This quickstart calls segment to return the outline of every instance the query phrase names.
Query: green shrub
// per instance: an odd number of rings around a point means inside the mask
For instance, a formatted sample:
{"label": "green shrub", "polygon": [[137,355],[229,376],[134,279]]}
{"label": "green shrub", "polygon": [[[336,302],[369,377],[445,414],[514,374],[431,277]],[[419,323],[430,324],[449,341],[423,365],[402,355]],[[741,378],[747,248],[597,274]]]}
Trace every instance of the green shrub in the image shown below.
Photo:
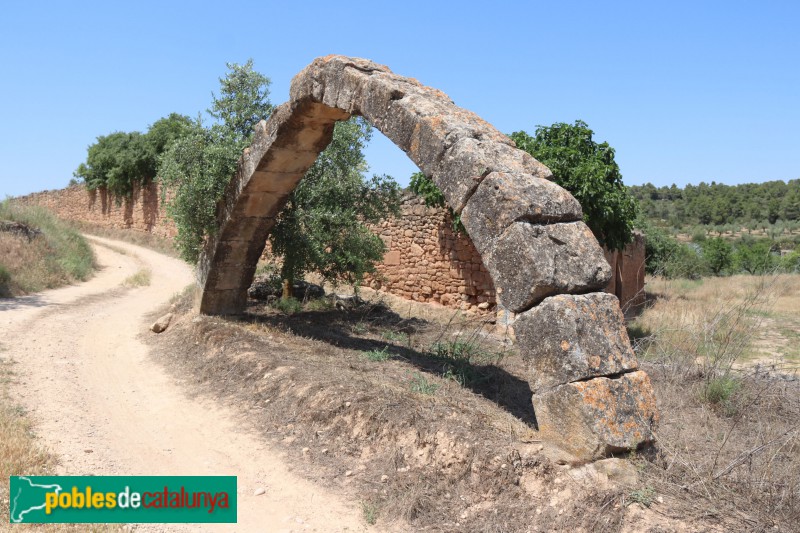
{"label": "green shrub", "polygon": [[702,395],[704,400],[712,404],[722,406],[729,414],[733,411],[731,401],[733,397],[741,388],[741,381],[726,373],[725,375],[713,377],[707,381],[703,390]]}
{"label": "green shrub", "polygon": [[434,383],[429,382],[427,378],[419,373],[415,373],[411,380],[411,384],[410,388],[412,392],[416,392],[422,394],[429,395],[433,395],[439,387],[439,385]]}
{"label": "green shrub", "polygon": [[699,252],[696,245],[690,245],[679,243],[675,251],[667,260],[663,266],[664,268],[663,275],[668,278],[675,278],[698,279],[709,273],[708,266]]}
{"label": "green shrub", "polygon": [[291,297],[293,298],[280,299],[276,300],[272,305],[276,309],[287,315],[292,315],[301,312],[303,309],[302,301],[301,303],[298,299]]}
{"label": "green shrub", "polygon": [[656,492],[654,488],[650,486],[647,486],[641,489],[637,489],[630,492],[629,497],[632,502],[637,503],[649,508],[655,500],[656,496]]}
{"label": "green shrub", "polygon": [[375,349],[363,352],[364,355],[368,360],[376,362],[382,362],[387,360],[391,357],[387,350],[389,347],[385,347],[380,350]]}
{"label": "green shrub", "polygon": [[800,249],[797,249],[792,252],[782,257],[780,262],[781,266],[781,270],[788,273],[800,273]]}

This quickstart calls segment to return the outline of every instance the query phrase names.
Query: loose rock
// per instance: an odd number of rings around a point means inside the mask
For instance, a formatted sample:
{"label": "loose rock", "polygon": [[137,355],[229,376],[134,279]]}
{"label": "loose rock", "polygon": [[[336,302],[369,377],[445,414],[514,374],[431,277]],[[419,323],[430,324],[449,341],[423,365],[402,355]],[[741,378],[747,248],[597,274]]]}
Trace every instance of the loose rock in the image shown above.
{"label": "loose rock", "polygon": [[161,317],[155,322],[152,325],[150,329],[156,333],[161,333],[167,329],[173,317],[173,313],[167,313]]}

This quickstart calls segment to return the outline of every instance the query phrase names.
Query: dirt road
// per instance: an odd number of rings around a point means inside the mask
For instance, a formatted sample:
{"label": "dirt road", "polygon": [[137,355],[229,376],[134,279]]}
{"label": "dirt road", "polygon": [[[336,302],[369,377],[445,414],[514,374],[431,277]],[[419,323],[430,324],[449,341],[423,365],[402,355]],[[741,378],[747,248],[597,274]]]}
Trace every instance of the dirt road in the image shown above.
{"label": "dirt road", "polygon": [[[357,505],[312,484],[289,471],[279,454],[241,423],[236,414],[208,399],[188,398],[182,386],[148,355],[148,348],[137,340],[147,313],[164,304],[193,280],[190,268],[182,262],[131,244],[91,237],[101,269],[89,282],[24,298],[0,301],[0,329],[7,356],[16,362],[17,383],[12,390],[15,397],[32,415],[40,440],[61,458],[58,474],[83,475],[238,475],[238,525],[202,526],[137,526],[136,531],[366,531]],[[151,270],[152,282],[147,286],[126,289],[122,282],[143,268]]]}

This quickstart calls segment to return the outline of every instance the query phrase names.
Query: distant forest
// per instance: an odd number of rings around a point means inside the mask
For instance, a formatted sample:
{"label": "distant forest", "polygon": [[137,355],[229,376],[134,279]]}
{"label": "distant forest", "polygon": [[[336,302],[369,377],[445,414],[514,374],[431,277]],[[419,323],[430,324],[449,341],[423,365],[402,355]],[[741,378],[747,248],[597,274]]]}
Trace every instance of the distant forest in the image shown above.
{"label": "distant forest", "polygon": [[800,223],[800,178],[788,182],[774,181],[757,184],[725,185],[713,182],[709,184],[702,182],[698,185],[688,185],[683,188],[672,186],[657,187],[649,183],[641,186],[630,186],[630,191],[639,203],[642,216],[661,225],[679,229],[694,226],[735,226],[735,231],[744,228],[753,229],[783,223],[790,227]]}

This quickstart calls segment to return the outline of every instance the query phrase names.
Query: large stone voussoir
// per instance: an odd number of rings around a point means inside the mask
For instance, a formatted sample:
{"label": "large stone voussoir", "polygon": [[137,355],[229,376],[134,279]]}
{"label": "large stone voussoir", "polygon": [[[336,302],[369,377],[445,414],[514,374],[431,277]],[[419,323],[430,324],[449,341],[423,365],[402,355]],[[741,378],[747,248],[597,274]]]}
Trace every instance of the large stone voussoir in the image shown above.
{"label": "large stone voussoir", "polygon": [[432,172],[424,169],[442,191],[449,205],[458,213],[462,211],[473,193],[484,178],[494,172],[501,172],[517,174],[528,174],[536,178],[551,180],[553,175],[549,169],[527,153],[506,142],[511,140],[480,140],[470,136],[463,136],[452,141],[444,155]]}
{"label": "large stone voussoir", "polygon": [[614,453],[637,449],[640,445],[654,441],[654,433],[659,417],[654,393],[649,378],[645,372],[637,371],[613,379],[604,377],[563,385],[545,393],[533,395],[532,401],[542,437],[560,442],[563,448],[580,460],[597,459]]}
{"label": "large stone voussoir", "polygon": [[601,289],[607,285],[611,275],[611,270],[597,241],[588,227],[582,222],[575,222],[540,225],[523,222],[514,222],[496,242],[486,259],[486,266],[495,284],[500,302],[505,308],[517,313],[527,310],[548,296],[565,293],[583,293]]}
{"label": "large stone voussoir", "polygon": [[373,72],[391,73],[391,70],[387,67],[366,59],[332,55],[315,59],[312,63],[302,70],[292,79],[290,89],[290,99],[294,102],[310,96],[321,103],[327,98],[329,102],[335,103],[347,82],[353,80],[347,77],[348,71],[353,71],[367,76]]}
{"label": "large stone voussoir", "polygon": [[246,305],[247,299],[247,288],[237,288],[232,290],[217,289],[203,292],[201,297],[200,308],[199,310],[201,314],[207,314],[211,311],[217,315],[240,314]]}
{"label": "large stone voussoir", "polygon": [[551,181],[526,173],[491,172],[480,184],[467,203],[461,214],[461,220],[477,249],[482,254],[488,253],[496,241],[511,224],[517,221],[536,223],[582,221],[582,209],[578,201],[567,191]]}
{"label": "large stone voussoir", "polygon": [[629,341],[623,316],[616,297],[608,293],[600,292],[583,295],[560,295],[547,298],[534,308],[518,315],[514,324],[514,329],[521,355],[529,367],[529,381],[534,392],[539,392],[564,384],[596,377],[615,375],[637,369],[637,362]]}

